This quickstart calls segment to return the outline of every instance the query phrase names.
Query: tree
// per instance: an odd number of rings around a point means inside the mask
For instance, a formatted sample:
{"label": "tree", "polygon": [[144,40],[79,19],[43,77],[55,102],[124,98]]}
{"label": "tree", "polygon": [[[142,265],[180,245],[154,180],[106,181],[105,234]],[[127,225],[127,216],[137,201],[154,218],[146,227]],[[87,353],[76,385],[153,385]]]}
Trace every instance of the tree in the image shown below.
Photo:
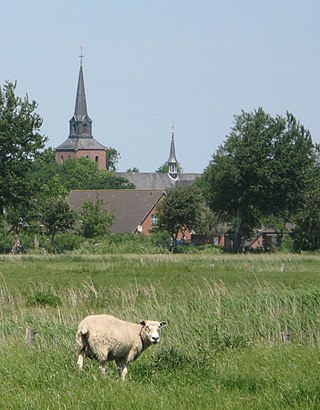
{"label": "tree", "polygon": [[98,164],[88,158],[83,157],[78,159],[70,159],[62,164],[60,164],[58,170],[61,180],[62,185],[66,188],[68,192],[75,189],[120,189],[133,188],[134,186],[128,182],[125,178],[119,177],[114,173],[105,170],[101,170],[98,168]]}
{"label": "tree", "polygon": [[107,149],[106,158],[106,169],[111,172],[115,172],[116,170],[117,164],[120,158],[121,158],[120,154],[116,149],[112,147],[108,147]]}
{"label": "tree", "polygon": [[176,248],[176,244],[179,234],[183,235],[186,230],[191,231],[198,223],[200,217],[201,207],[200,208],[201,198],[200,192],[197,188],[190,186],[186,188],[178,187],[168,192],[168,193],[157,207],[158,217],[157,229],[160,230],[167,231],[171,237],[172,243],[172,252],[174,252]]}
{"label": "tree", "polygon": [[0,213],[2,216],[5,207],[25,204],[34,193],[34,189],[28,177],[28,171],[33,159],[38,151],[43,148],[46,140],[44,136],[40,135],[39,130],[42,124],[42,118],[35,112],[38,104],[34,101],[29,101],[28,96],[21,98],[15,95],[16,84],[6,82],[2,89],[0,86]]}
{"label": "tree", "polygon": [[126,172],[131,173],[139,173],[139,169],[136,167],[132,167],[134,168],[128,168]]}
{"label": "tree", "polygon": [[97,199],[95,202],[89,201],[84,202],[80,211],[81,225],[80,231],[83,236],[87,238],[93,238],[98,236],[102,236],[109,232],[110,232],[110,227],[114,220],[114,213],[110,212],[103,208],[103,202],[101,199]]}
{"label": "tree", "polygon": [[[168,162],[166,162],[158,168],[155,172],[158,173],[168,173],[169,171],[169,167]],[[179,163],[177,165],[177,169],[179,173],[183,172],[183,170]]]}
{"label": "tree", "polygon": [[213,212],[207,207],[203,206],[201,210],[201,214],[195,229],[197,233],[204,236],[209,240],[224,233],[225,233],[224,227],[219,224],[219,219],[218,215],[213,214]]}
{"label": "tree", "polygon": [[54,149],[50,147],[36,154],[34,160],[31,165],[28,175],[34,187],[36,187],[36,197],[38,201],[45,200],[51,197],[67,196],[68,190],[63,183],[62,178],[60,174],[60,165],[55,160],[55,153]]}
{"label": "tree", "polygon": [[306,176],[310,167],[314,166],[316,156],[315,149],[310,133],[296,120],[292,114],[288,113],[285,118],[278,116],[274,118],[260,108],[252,113],[244,112],[240,115],[235,117],[235,122],[225,143],[219,147],[205,171],[200,181],[205,199],[213,212],[219,213],[222,220],[232,224],[234,237],[233,246],[235,251],[241,251],[241,239],[252,235],[252,230],[260,224],[263,217],[267,215],[281,216],[287,220],[292,217],[302,204],[307,184]]}
{"label": "tree", "polygon": [[295,216],[294,221],[295,226],[292,233],[294,251],[313,251],[320,248],[320,238],[319,234],[320,230],[320,168],[318,163],[315,168],[314,173],[310,178],[307,191],[305,193],[305,199],[303,205]]}
{"label": "tree", "polygon": [[66,232],[74,226],[75,222],[75,212],[71,209],[66,201],[63,197],[58,197],[56,198],[52,198],[44,203],[42,207],[41,214],[41,221],[45,228],[47,233],[51,238],[51,242],[53,245],[55,235],[60,232],[61,233]]}

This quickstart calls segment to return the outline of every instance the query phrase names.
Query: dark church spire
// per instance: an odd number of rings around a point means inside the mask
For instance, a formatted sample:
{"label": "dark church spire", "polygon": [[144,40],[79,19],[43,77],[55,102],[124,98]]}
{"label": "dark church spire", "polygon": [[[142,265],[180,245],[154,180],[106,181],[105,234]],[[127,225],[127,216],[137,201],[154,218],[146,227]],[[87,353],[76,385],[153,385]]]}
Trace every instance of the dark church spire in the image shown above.
{"label": "dark church spire", "polygon": [[82,61],[83,57],[82,52],[82,48],[81,46],[80,64],[80,68],[77,89],[75,106],[74,115],[70,121],[70,133],[69,137],[86,137],[93,138],[92,133],[92,121],[89,116],[87,111],[86,96],[85,91],[83,70]]}
{"label": "dark church spire", "polygon": [[172,178],[176,179],[178,175],[178,163],[176,158],[175,149],[175,142],[174,138],[175,134],[174,129],[174,123],[172,126],[172,134],[170,150],[169,158],[167,162],[169,166],[169,174]]}
{"label": "dark church spire", "polygon": [[63,163],[65,160],[86,157],[94,161],[98,164],[99,169],[106,169],[106,147],[96,141],[92,134],[92,121],[89,116],[87,110],[82,59],[83,61],[82,48],[81,46],[80,66],[74,113],[73,117],[69,120],[70,128],[68,139],[56,148],[56,162]]}

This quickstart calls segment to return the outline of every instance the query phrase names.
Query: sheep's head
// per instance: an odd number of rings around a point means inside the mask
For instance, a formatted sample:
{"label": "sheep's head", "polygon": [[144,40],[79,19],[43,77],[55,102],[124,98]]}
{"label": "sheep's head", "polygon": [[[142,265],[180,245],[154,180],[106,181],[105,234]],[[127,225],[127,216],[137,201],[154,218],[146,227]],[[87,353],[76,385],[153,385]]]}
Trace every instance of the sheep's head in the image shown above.
{"label": "sheep's head", "polygon": [[142,327],[140,334],[144,342],[147,342],[151,344],[155,344],[159,343],[161,334],[161,329],[167,325],[167,323],[163,321],[157,322],[159,321],[153,321],[148,320],[144,321],[141,321],[140,324]]}

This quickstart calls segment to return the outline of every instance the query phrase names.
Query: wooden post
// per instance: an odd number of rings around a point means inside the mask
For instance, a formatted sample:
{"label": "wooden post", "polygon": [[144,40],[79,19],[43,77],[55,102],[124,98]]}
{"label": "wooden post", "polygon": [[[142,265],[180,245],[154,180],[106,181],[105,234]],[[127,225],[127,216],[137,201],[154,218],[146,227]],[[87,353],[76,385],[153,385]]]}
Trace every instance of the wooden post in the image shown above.
{"label": "wooden post", "polygon": [[35,328],[26,327],[26,342],[30,348],[33,345],[35,336],[37,332]]}
{"label": "wooden post", "polygon": [[289,332],[282,332],[281,334],[282,342],[285,343],[290,343],[290,336],[291,336]]}

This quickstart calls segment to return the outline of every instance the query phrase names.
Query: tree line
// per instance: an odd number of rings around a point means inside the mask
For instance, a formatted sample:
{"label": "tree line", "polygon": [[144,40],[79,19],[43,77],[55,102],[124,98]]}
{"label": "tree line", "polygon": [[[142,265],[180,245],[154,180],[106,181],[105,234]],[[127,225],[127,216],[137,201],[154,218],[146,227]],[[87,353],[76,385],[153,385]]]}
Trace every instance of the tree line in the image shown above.
{"label": "tree line", "polygon": [[[170,231],[173,240],[177,239],[178,230],[184,227],[209,235],[228,234],[232,239],[234,251],[241,252],[243,240],[252,237],[256,229],[264,226],[275,229],[281,237],[289,222],[292,226],[293,247],[296,251],[320,249],[320,187],[319,146],[313,142],[310,132],[301,125],[292,114],[287,112],[285,117],[279,116],[272,117],[261,108],[249,113],[243,112],[236,116],[230,132],[225,141],[212,156],[210,163],[192,187],[185,190],[177,190],[170,192],[160,208],[159,225]],[[170,212],[170,208],[176,211]]]}
{"label": "tree line", "polygon": [[[310,132],[291,114],[272,116],[259,108],[251,112],[242,112],[235,117],[230,133],[219,147],[201,176],[189,188],[177,188],[168,192],[163,202],[159,205],[157,230],[167,232],[171,237],[174,248],[179,233],[185,229],[211,236],[223,233],[232,237],[233,251],[240,251],[244,239],[251,237],[256,229],[263,225],[276,228],[279,233],[283,232],[288,221],[293,225],[292,235],[295,250],[314,250],[319,248],[320,209],[319,146],[313,142]],[[8,229],[16,233],[23,225],[36,230],[45,227],[53,242],[56,233],[66,231],[78,223],[78,232],[87,237],[105,234],[112,222],[112,215],[105,212],[101,203],[89,205],[81,210],[81,217],[75,215],[66,202],[66,197],[71,189],[100,189],[135,188],[127,181],[114,173],[119,154],[114,148],[110,148],[108,169],[100,171],[94,162],[86,158],[71,159],[62,164],[56,164],[54,149],[45,149],[46,137],[39,132],[43,121],[37,112],[37,102],[29,100],[28,96],[21,98],[15,95],[16,84],[7,82],[0,88],[0,214],[3,236]]]}

